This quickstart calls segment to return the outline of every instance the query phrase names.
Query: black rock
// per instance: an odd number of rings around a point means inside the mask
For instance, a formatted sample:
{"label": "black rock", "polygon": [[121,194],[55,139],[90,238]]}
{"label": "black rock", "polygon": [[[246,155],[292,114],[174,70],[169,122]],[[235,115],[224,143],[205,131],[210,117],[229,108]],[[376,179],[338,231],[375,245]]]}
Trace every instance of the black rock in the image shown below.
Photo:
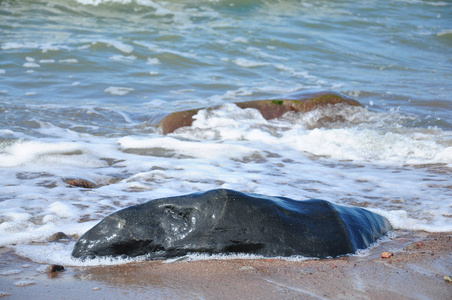
{"label": "black rock", "polygon": [[154,200],[145,203],[126,208],[108,216],[82,236],[77,242],[71,254],[77,258],[92,258],[101,256],[130,257],[146,255],[148,259],[163,259],[186,255],[188,253],[250,253],[269,257],[298,255],[323,258],[348,254],[367,247],[392,228],[386,218],[361,208],[339,206],[323,200],[296,201],[288,198],[263,196],[222,189],[205,192]]}
{"label": "black rock", "polygon": [[63,272],[65,270],[64,266],[60,265],[52,264],[54,265],[50,265],[47,269],[48,273],[61,272]]}

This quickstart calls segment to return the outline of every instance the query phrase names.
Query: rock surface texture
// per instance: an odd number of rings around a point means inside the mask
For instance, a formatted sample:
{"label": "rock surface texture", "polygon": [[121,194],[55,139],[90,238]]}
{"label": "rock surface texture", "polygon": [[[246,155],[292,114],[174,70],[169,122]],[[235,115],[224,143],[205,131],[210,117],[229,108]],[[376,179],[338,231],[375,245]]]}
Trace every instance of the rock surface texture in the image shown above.
{"label": "rock surface texture", "polygon": [[358,249],[363,249],[390,230],[391,226],[385,218],[361,208],[339,206],[323,200],[298,201],[281,197],[271,197],[245,193],[224,189],[219,189],[206,192],[153,200],[146,203],[126,208],[108,216],[82,236],[77,242],[71,254],[77,258],[90,258],[107,256],[118,257],[133,257],[145,255],[147,259],[163,259],[181,256],[191,253],[250,253],[269,257],[298,255],[323,258],[353,253]]}

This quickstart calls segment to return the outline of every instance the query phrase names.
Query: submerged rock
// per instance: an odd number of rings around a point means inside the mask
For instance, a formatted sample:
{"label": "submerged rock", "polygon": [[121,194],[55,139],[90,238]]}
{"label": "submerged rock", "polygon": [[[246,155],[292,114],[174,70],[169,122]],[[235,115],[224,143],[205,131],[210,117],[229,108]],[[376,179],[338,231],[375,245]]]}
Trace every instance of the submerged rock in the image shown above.
{"label": "submerged rock", "polygon": [[47,272],[50,273],[62,272],[66,270],[65,269],[64,266],[55,264],[50,265],[47,269]]}
{"label": "submerged rock", "polygon": [[63,232],[58,232],[54,234],[48,238],[48,241],[56,241],[65,240],[69,240],[72,238],[70,237]]}
{"label": "submerged rock", "polygon": [[67,184],[73,186],[90,189],[93,189],[98,187],[95,183],[90,181],[86,179],[78,178],[63,178],[63,181]]}
{"label": "submerged rock", "polygon": [[148,259],[163,259],[181,256],[191,253],[250,253],[269,257],[298,255],[323,258],[348,254],[367,247],[391,228],[386,218],[361,208],[339,206],[323,200],[296,201],[288,198],[263,196],[222,189],[217,189],[206,192],[153,200],[146,203],[126,208],[108,216],[82,236],[75,245],[72,254],[75,258],[92,258],[101,256],[130,257],[146,255]]}
{"label": "submerged rock", "polygon": [[[316,92],[314,93],[302,93],[286,99],[259,100],[234,103],[239,107],[243,109],[248,108],[253,108],[259,110],[264,118],[268,120],[278,118],[290,111],[301,112],[307,112],[322,106],[340,104],[340,103],[353,106],[362,106],[359,102],[347,96],[338,93],[328,92]],[[189,110],[171,113],[161,118],[158,122],[157,126],[161,129],[163,134],[168,134],[173,132],[177,129],[186,126],[191,126],[194,120],[193,117],[197,114],[200,109],[192,109],[194,110]],[[214,109],[218,107],[212,107],[210,109]]]}
{"label": "submerged rock", "polygon": [[55,264],[53,264],[49,266],[46,271],[47,271],[48,276],[51,278],[53,278],[57,277],[59,273],[64,272],[65,270],[64,266]]}

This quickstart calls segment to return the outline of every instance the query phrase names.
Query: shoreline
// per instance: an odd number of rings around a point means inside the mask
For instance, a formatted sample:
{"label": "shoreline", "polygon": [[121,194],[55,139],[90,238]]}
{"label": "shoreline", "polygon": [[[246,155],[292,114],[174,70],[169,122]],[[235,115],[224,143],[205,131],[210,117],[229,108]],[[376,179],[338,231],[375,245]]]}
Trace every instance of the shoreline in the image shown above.
{"label": "shoreline", "polygon": [[[12,249],[0,248],[0,298],[5,299],[80,299],[115,299],[132,296],[136,299],[238,299],[242,298],[261,299],[287,298],[295,299],[448,299],[452,293],[452,283],[445,280],[444,276],[452,276],[452,233],[399,232],[390,240],[379,243],[367,250],[365,255],[355,255],[336,258],[293,261],[278,259],[247,259],[184,261],[183,259],[172,262],[156,261],[135,262],[122,265],[86,267],[77,267],[65,266],[65,271],[48,273],[48,265],[36,263],[16,255]],[[392,252],[393,256],[386,258],[381,257],[382,252]]]}

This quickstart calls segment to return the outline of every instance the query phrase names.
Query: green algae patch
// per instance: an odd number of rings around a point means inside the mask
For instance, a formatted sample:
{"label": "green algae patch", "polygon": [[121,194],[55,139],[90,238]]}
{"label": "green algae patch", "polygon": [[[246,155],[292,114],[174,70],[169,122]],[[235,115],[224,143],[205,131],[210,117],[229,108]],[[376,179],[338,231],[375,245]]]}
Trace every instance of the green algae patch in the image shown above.
{"label": "green algae patch", "polygon": [[[316,92],[312,93],[302,93],[292,96],[293,99],[285,99],[257,100],[234,103],[239,107],[243,109],[252,108],[259,110],[264,118],[268,120],[278,118],[291,111],[298,112],[306,112],[321,107],[329,105],[343,104],[353,106],[362,106],[358,101],[345,95],[331,92]],[[173,132],[179,128],[186,126],[191,126],[194,120],[193,117],[197,114],[200,109],[195,109],[184,111],[171,113],[164,117],[158,124],[163,134],[168,134]],[[209,108],[210,109],[218,108],[218,106]]]}

